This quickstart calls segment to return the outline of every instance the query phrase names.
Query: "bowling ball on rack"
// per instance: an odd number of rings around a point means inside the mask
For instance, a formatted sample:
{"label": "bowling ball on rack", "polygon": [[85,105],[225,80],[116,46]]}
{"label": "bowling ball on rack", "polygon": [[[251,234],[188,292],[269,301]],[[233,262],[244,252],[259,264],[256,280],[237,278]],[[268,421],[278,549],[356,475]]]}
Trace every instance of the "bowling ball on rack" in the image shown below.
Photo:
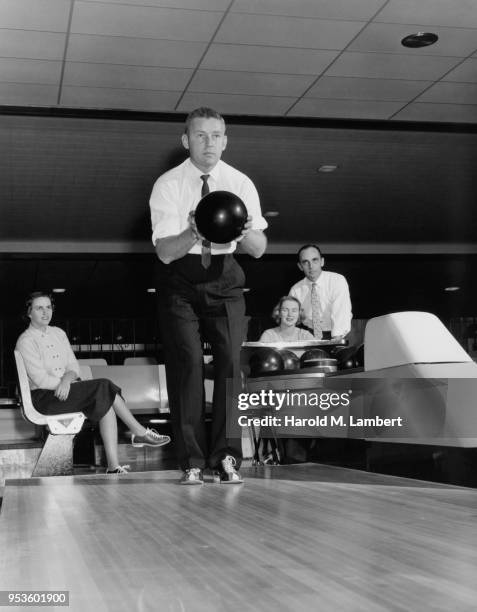
{"label": "bowling ball on rack", "polygon": [[313,348],[308,350],[303,353],[300,359],[300,364],[302,368],[307,367],[311,367],[320,366],[322,359],[329,359],[329,355],[327,351],[317,348]]}
{"label": "bowling ball on rack", "polygon": [[251,355],[249,362],[251,376],[254,377],[263,376],[276,371],[284,369],[284,361],[282,355],[276,350],[272,348],[263,348],[259,348],[259,349]]}
{"label": "bowling ball on rack", "polygon": [[284,370],[296,370],[300,368],[300,360],[298,356],[292,351],[288,349],[281,349],[279,352],[282,357],[284,364]]}
{"label": "bowling ball on rack", "polygon": [[221,190],[211,192],[203,197],[199,202],[195,211],[195,221],[198,232],[205,238],[211,242],[222,244],[228,243],[239,237],[247,220],[248,214],[246,207],[242,200],[236,195],[230,192]]}

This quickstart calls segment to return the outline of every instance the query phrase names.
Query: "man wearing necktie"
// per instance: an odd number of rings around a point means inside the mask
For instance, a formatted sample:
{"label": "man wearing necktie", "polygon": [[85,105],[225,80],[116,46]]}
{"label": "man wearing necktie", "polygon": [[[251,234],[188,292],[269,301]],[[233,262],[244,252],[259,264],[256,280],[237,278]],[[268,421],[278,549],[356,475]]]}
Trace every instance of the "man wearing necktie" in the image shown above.
{"label": "man wearing necktie", "polygon": [[[175,445],[180,466],[183,471],[182,484],[203,484],[203,468],[209,467],[220,472],[222,483],[242,483],[238,470],[242,458],[240,438],[226,438],[226,380],[240,377],[240,348],[243,340],[245,307],[243,295],[244,274],[233,255],[238,242],[242,251],[256,258],[261,257],[266,247],[265,229],[267,224],[261,213],[258,194],[251,180],[245,175],[221,160],[227,141],[224,119],[211,108],[198,108],[188,115],[181,143],[191,156],[182,163],[159,177],[154,186],[150,200],[153,240],[158,259],[156,285],[159,321],[165,356],[168,394]],[[202,196],[217,190],[229,191],[240,197],[247,207],[248,218],[241,236],[235,241],[225,244],[210,243],[200,235],[195,224],[194,211]],[[204,417],[203,342],[211,344],[214,366],[214,390],[210,444],[206,440]]]}
{"label": "man wearing necktie", "polygon": [[316,339],[340,339],[346,336],[351,329],[352,310],[348,284],[344,276],[336,273],[323,270],[324,259],[318,246],[313,244],[309,244],[300,248],[298,255],[298,267],[304,273],[305,277],[290,289],[289,294],[300,301],[305,316],[304,323],[312,332]]}

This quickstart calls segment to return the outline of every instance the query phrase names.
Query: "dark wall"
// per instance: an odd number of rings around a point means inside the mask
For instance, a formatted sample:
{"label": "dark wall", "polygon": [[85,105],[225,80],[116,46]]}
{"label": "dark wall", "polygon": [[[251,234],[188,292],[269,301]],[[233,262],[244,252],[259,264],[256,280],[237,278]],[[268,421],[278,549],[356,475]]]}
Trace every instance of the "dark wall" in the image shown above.
{"label": "dark wall", "polygon": [[[477,175],[475,168],[477,153],[476,127],[443,127],[420,124],[385,124],[377,122],[282,122],[274,125],[231,118],[228,123],[229,144],[223,158],[251,176],[258,188],[264,209],[280,211],[269,228],[270,253],[290,253],[300,244],[315,240],[338,253],[417,253],[416,245],[430,252],[477,252]],[[3,163],[0,178],[1,225],[0,230],[0,250],[20,250],[11,243],[25,241],[25,251],[50,251],[63,252],[142,252],[149,247],[150,227],[148,200],[155,178],[186,157],[180,143],[183,117],[159,119],[144,114],[132,120],[129,114],[97,117],[77,111],[77,116],[30,116],[0,115],[0,155]],[[322,164],[337,164],[338,170],[327,175],[316,171]]]}
{"label": "dark wall", "polygon": [[[0,316],[11,318],[20,312],[26,293],[37,288],[65,287],[67,292],[56,296],[58,314],[67,317],[149,317],[155,314],[155,296],[146,290],[154,285],[154,253],[148,255],[58,255],[12,254],[0,256]],[[396,310],[424,310],[432,312],[444,319],[459,316],[474,316],[477,312],[477,292],[474,287],[474,280],[477,276],[477,255],[458,256],[440,255],[338,255],[325,253],[326,268],[344,274],[349,282],[355,318],[368,318]],[[301,278],[294,255],[266,255],[258,261],[242,255],[238,258],[246,273],[249,291],[246,295],[249,314],[263,317],[269,313],[280,296],[287,293],[292,284]],[[452,293],[444,291],[445,286],[461,286],[460,291]]]}

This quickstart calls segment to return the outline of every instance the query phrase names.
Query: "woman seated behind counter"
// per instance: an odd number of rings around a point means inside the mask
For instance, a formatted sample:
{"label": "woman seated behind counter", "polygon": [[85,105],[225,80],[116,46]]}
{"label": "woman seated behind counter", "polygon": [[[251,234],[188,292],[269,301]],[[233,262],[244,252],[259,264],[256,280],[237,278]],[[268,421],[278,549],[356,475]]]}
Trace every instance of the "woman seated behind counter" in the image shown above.
{"label": "woman seated behind counter", "polygon": [[73,412],[83,412],[87,418],[93,422],[99,422],[99,428],[103,441],[108,466],[105,473],[126,473],[128,466],[120,466],[118,458],[118,438],[116,417],[119,417],[131,432],[131,442],[134,447],[152,446],[157,447],[171,442],[169,436],[160,435],[154,429],[147,429],[138,422],[127,407],[121,395],[121,389],[108,379],[97,379],[81,381],[79,377],[79,366],[67,336],[62,329],[49,325],[53,314],[53,300],[47,292],[37,291],[30,294],[26,302],[25,318],[30,321],[29,327],[18,338],[16,348],[22,355],[27,372],[33,404],[36,410],[43,414],[59,414]]}
{"label": "woman seated behind counter", "polygon": [[296,298],[291,296],[283,296],[279,301],[272,313],[272,318],[278,323],[277,327],[268,329],[261,334],[260,342],[268,343],[287,342],[292,342],[310,340],[314,340],[314,336],[307,330],[296,327],[296,325],[302,321],[303,317],[300,301]]}

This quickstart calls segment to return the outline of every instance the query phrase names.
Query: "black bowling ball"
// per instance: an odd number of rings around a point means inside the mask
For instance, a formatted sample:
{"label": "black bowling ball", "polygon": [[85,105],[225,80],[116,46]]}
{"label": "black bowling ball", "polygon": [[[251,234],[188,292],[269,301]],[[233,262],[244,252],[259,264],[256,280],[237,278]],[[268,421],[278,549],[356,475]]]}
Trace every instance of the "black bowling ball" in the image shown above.
{"label": "black bowling ball", "polygon": [[284,349],[279,351],[283,359],[284,365],[284,370],[296,370],[300,368],[300,360],[298,356],[292,351],[287,349]]}
{"label": "black bowling ball", "polygon": [[357,349],[354,355],[354,359],[355,361],[356,367],[364,367],[364,344],[361,344]]}
{"label": "black bowling ball", "polygon": [[336,357],[338,361],[338,365],[339,369],[350,369],[358,367],[363,367],[364,363],[364,345],[361,347],[351,346],[343,349],[336,353]]}
{"label": "black bowling ball", "polygon": [[356,367],[357,367],[356,363],[354,359],[351,358],[347,360],[340,363],[340,369],[352,369]]}
{"label": "black bowling ball", "polygon": [[226,191],[213,191],[203,197],[198,204],[195,213],[195,221],[197,229],[202,236],[211,242],[222,244],[228,243],[240,236],[246,222],[248,214],[245,205],[241,199],[233,193]]}
{"label": "black bowling ball", "polygon": [[270,348],[259,348],[250,358],[249,364],[251,376],[262,376],[275,371],[284,369],[284,361],[282,355],[277,350]]}
{"label": "black bowling ball", "polygon": [[307,367],[314,367],[320,365],[321,360],[325,359],[329,359],[329,355],[327,351],[318,348],[314,348],[308,350],[303,353],[300,359],[300,364],[302,368]]}

